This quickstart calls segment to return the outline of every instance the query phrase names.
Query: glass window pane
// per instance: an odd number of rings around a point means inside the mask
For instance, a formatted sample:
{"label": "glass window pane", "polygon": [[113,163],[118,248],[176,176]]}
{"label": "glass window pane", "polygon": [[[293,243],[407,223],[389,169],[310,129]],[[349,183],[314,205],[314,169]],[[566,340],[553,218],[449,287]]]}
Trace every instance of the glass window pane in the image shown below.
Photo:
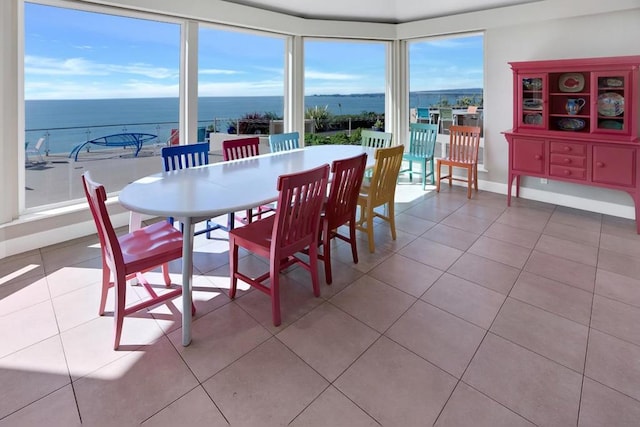
{"label": "glass window pane", "polygon": [[[119,190],[129,182],[160,170],[159,147],[164,144],[178,121],[178,96],[180,45],[180,26],[176,24],[29,3],[25,3],[25,55],[24,60],[25,92],[26,152],[26,208],[32,208],[84,198],[80,176],[86,169],[111,192]],[[87,141],[94,141],[78,148]]]}
{"label": "glass window pane", "polygon": [[266,136],[277,121],[282,121],[284,106],[284,60],[285,38],[239,31],[201,27],[199,31],[198,82],[198,118],[201,137],[211,141],[211,149],[215,156],[220,153],[222,140],[232,138],[228,135],[265,135],[263,143],[267,144]]}
{"label": "glass window pane", "polygon": [[384,130],[385,96],[385,55],[386,43],[380,42],[332,40],[306,40],[304,45],[305,53],[305,141],[306,145],[327,142],[345,143],[349,141],[360,143],[360,134],[358,129],[375,127]]}
{"label": "glass window pane", "polygon": [[[439,125],[439,141],[443,143],[436,146],[436,157],[442,156],[448,137],[448,127],[453,123],[460,125],[476,125],[482,128],[484,115],[483,104],[483,71],[484,67],[483,34],[460,35],[409,42],[409,71],[410,77],[409,88],[410,92],[409,101],[412,122],[431,122]],[[439,108],[452,108],[453,121],[440,119]],[[483,158],[484,144],[481,140],[480,164]]]}

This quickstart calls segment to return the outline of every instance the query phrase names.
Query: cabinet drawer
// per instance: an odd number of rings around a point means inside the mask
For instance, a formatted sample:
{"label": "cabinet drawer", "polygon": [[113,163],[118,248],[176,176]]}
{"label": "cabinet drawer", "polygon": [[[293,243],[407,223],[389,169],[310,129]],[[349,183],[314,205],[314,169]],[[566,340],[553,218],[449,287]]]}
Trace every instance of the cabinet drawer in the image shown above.
{"label": "cabinet drawer", "polygon": [[586,169],[582,168],[569,167],[557,165],[550,165],[550,176],[554,176],[563,178],[581,180],[586,180]]}
{"label": "cabinet drawer", "polygon": [[582,156],[576,156],[560,154],[551,154],[551,164],[556,165],[560,165],[579,168],[586,168],[586,157]]}
{"label": "cabinet drawer", "polygon": [[563,142],[555,141],[550,142],[550,153],[562,153],[581,156],[586,156],[586,144],[572,143]]}

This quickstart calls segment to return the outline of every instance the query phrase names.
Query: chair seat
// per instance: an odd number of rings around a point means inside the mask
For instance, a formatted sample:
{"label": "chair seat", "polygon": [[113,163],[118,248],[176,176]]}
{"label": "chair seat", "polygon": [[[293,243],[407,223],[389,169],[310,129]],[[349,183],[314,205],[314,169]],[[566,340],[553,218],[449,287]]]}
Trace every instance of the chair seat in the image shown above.
{"label": "chair seat", "polygon": [[275,215],[272,215],[263,219],[249,223],[243,227],[237,228],[231,232],[240,245],[259,255],[267,257],[269,256],[270,249],[272,238],[272,233],[275,220]]}
{"label": "chair seat", "polygon": [[147,267],[151,264],[154,265],[181,257],[182,253],[182,234],[167,222],[161,221],[124,235],[118,238],[122,251],[124,261],[128,271],[140,271],[140,266]]}
{"label": "chair seat", "polygon": [[437,161],[443,164],[450,164],[453,166],[459,165],[462,166],[474,165],[475,163],[474,161],[470,160],[457,160],[446,158],[442,158]]}
{"label": "chair seat", "polygon": [[416,155],[409,153],[405,153],[403,156],[403,160],[412,161],[417,161],[424,162],[428,160],[428,158],[424,156]]}

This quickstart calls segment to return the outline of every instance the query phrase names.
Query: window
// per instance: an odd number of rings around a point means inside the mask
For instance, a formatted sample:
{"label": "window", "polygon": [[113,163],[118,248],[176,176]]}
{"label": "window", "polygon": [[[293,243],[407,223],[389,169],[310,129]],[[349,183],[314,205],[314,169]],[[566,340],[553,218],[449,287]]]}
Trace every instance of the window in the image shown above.
{"label": "window", "polygon": [[[411,121],[430,121],[438,124],[439,108],[452,108],[454,122],[461,125],[483,125],[483,84],[484,54],[482,34],[468,34],[413,41],[409,43],[409,103],[411,114]],[[442,143],[436,149],[437,158],[445,150],[448,139],[447,130],[452,122],[440,121],[440,133],[437,140]],[[479,163],[483,163],[484,142],[482,137]],[[467,114],[468,106],[478,107],[477,112],[473,114]]]}
{"label": "window", "polygon": [[209,138],[214,153],[221,150],[221,143],[229,134],[240,135],[268,135],[274,124],[282,119],[284,104],[284,60],[285,38],[277,36],[223,29],[200,27],[199,31],[198,78],[198,114],[200,135]]}
{"label": "window", "polygon": [[[159,170],[160,162],[157,156],[159,146],[165,143],[178,120],[178,93],[180,50],[180,25],[171,23],[29,3],[25,3],[25,51],[24,62],[26,142],[25,169],[26,196],[25,203],[27,209],[76,200],[84,197],[79,175],[89,169],[96,180],[104,183],[108,191],[117,191],[129,182]],[[88,141],[95,141],[85,145],[78,151],[73,149]]]}
{"label": "window", "polygon": [[385,77],[386,43],[380,42],[332,40],[306,40],[304,45],[305,55],[305,73],[304,77],[305,91],[306,144],[312,144],[333,134],[332,138],[343,138],[344,135],[359,140],[357,129],[376,127],[384,130],[385,96]]}

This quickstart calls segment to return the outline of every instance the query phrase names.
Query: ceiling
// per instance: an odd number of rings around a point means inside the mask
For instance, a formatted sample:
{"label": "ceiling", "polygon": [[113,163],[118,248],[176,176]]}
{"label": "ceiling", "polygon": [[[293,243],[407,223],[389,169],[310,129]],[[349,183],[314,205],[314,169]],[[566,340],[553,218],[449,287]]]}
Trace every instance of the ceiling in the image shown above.
{"label": "ceiling", "polygon": [[301,0],[222,0],[231,3],[244,5],[303,18],[388,23],[401,23],[479,11],[501,7],[537,2],[542,0],[323,0],[319,1]]}

